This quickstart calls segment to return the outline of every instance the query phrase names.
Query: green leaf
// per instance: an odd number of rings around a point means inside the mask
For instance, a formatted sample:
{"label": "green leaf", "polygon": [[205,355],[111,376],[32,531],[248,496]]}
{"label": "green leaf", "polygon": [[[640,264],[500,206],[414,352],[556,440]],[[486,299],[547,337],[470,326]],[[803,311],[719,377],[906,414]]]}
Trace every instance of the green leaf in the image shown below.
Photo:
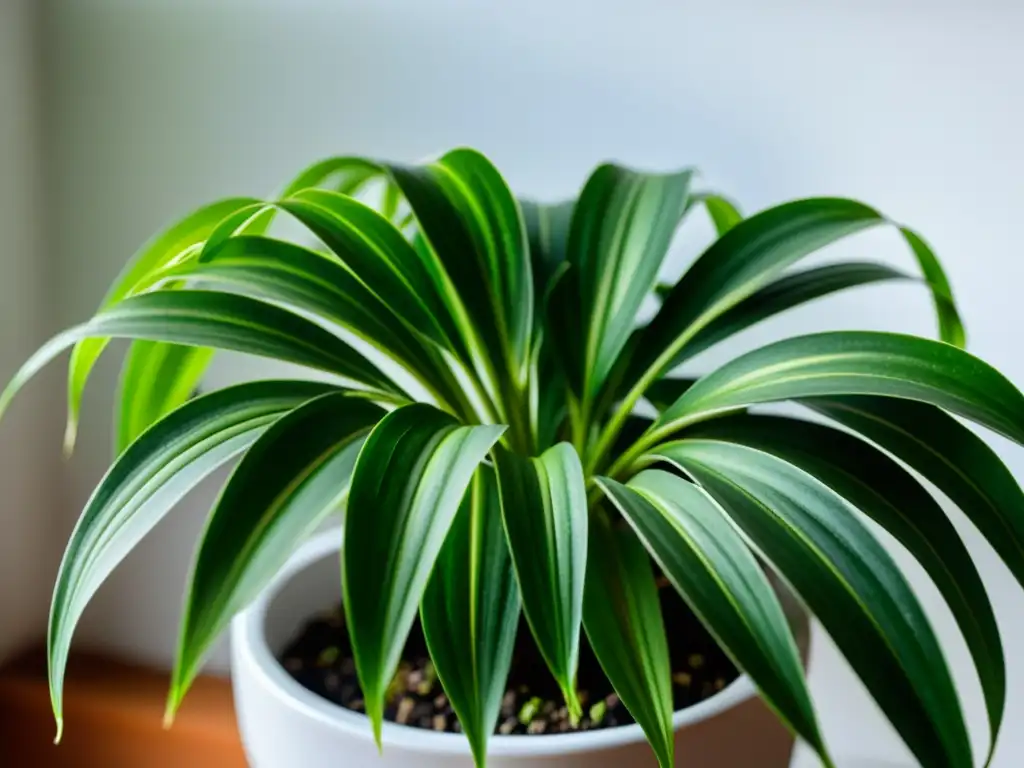
{"label": "green leaf", "polygon": [[170,720],[197,674],[206,653],[236,613],[253,600],[299,546],[331,513],[339,511],[346,502],[355,461],[367,433],[386,413],[381,407],[345,392],[334,392],[312,399],[281,418],[260,437],[237,466],[209,516],[191,569],[167,711]]}
{"label": "green leaf", "polygon": [[306,168],[287,185],[280,196],[287,197],[307,189],[324,187],[345,195],[354,195],[368,182],[381,175],[380,164],[364,158],[355,156],[338,156],[319,161]]}
{"label": "green leaf", "polygon": [[503,521],[522,596],[524,613],[542,655],[563,692],[571,712],[578,715],[581,711],[575,688],[587,553],[588,514],[584,476],[579,457],[568,443],[560,443],[536,458],[524,458],[499,447],[493,451],[497,471]]}
{"label": "green leaf", "polygon": [[858,519],[852,509],[826,486],[793,465],[767,453],[735,444],[696,439],[679,442],[672,455],[719,503],[759,551],[781,573],[823,625],[894,727],[924,768],[967,768],[972,765],[971,748],[956,691],[937,639],[916,597],[890,556]]}
{"label": "green leaf", "polygon": [[952,289],[937,257],[920,235],[906,227],[900,227],[900,231],[915,256],[923,275],[931,288],[940,328],[940,338],[949,343],[962,348],[966,346],[966,335],[953,298]]}
{"label": "green leaf", "polygon": [[[325,188],[344,195],[355,195],[368,183],[381,175],[380,165],[365,158],[349,156],[339,156],[316,162],[306,168],[287,184],[279,195],[280,198],[286,198],[308,189]],[[270,207],[259,215],[245,231],[250,234],[265,234],[276,215],[278,209]]]}
{"label": "green leaf", "polygon": [[608,164],[600,167],[590,177],[575,207],[567,246],[568,258],[574,269],[569,275],[572,283],[566,288],[577,295],[583,325],[581,338],[566,338],[562,325],[553,323],[550,332],[564,334],[556,346],[560,349],[581,344],[580,365],[568,371],[570,385],[584,403],[594,400],[633,330],[638,309],[653,287],[676,228],[686,208],[692,175],[690,170],[672,174],[647,174]]}
{"label": "green leaf", "polygon": [[[159,418],[185,402],[203,377],[213,357],[213,350],[183,346],[159,341],[137,340],[131,342],[122,365],[121,382],[115,405],[115,451],[120,452],[136,437]],[[252,203],[233,211],[223,218],[201,244],[201,248],[192,248],[179,258],[175,258],[165,265],[163,260],[155,262],[146,274],[136,282],[130,293],[141,293],[152,288],[162,279],[158,277],[174,263],[190,263],[217,246],[239,230],[254,231],[268,227],[275,211],[262,203]],[[179,283],[165,283],[162,287],[166,289],[185,287]],[[81,344],[90,344],[90,339]]]}
{"label": "green leaf", "polygon": [[323,190],[305,190],[279,202],[280,207],[294,216],[313,232],[378,299],[397,313],[410,329],[441,347],[452,350],[465,358],[463,348],[458,346],[459,332],[426,264],[402,235],[386,218],[362,203],[344,195]]}
{"label": "green leaf", "polygon": [[[200,380],[212,357],[211,352],[162,342],[135,341],[130,344],[122,371],[122,384],[118,408],[117,445],[121,448],[148,425],[186,400]],[[304,189],[330,183],[340,192],[352,194],[381,171],[376,165],[359,158],[332,158],[307,168],[287,186],[282,194],[287,196]],[[228,213],[204,238],[205,229],[192,233],[198,238],[192,245],[202,244],[200,255],[206,255],[236,233],[259,235],[266,232],[278,212],[274,206],[254,201]],[[167,261],[159,259],[149,266],[148,271],[137,283],[133,292],[140,292]],[[159,379],[147,374],[149,370],[160,370]]]}
{"label": "green leaf", "polygon": [[[1005,706],[1006,686],[1004,654],[995,615],[981,578],[966,548],[942,508],[910,473],[882,452],[858,438],[829,427],[780,416],[742,415],[731,416],[696,425],[686,432],[686,438],[737,443],[773,454],[810,474],[838,493],[894,536],[926,570],[948,604],[970,649],[985,695],[993,744],[998,734]],[[685,450],[685,441],[658,445],[651,453],[652,458],[676,463],[673,453],[678,448]],[[894,404],[899,413],[907,404]],[[910,404],[932,412],[932,407]]]}
{"label": "green leaf", "polygon": [[265,237],[235,236],[198,261],[173,270],[170,274],[179,279],[197,280],[208,286],[234,291],[257,298],[265,298],[314,315],[349,330],[392,358],[412,373],[445,404],[452,404],[471,414],[471,406],[463,406],[465,398],[461,389],[435,348],[426,344],[400,320],[393,310],[366,287],[337,259],[282,241]]}
{"label": "green leaf", "polygon": [[758,403],[816,396],[866,394],[929,402],[985,426],[1017,442],[1024,443],[1024,398],[1014,385],[991,366],[951,345],[906,335],[869,332],[836,332],[794,337],[757,349],[732,361],[697,382],[659,417],[645,441],[654,444],[659,436],[667,435],[717,412]]}
{"label": "green leaf", "polygon": [[466,148],[449,152],[433,163],[416,167],[389,167],[392,177],[407,199],[441,269],[436,279],[451,286],[449,301],[457,312],[465,311],[467,318],[461,323],[464,336],[479,336],[482,353],[489,359],[501,387],[506,374],[520,388],[525,381],[534,313],[534,294],[530,260],[527,253],[526,233],[517,202],[498,171],[482,154]]}
{"label": "green leaf", "polygon": [[338,389],[326,384],[297,381],[263,381],[228,387],[192,400],[151,427],[117,459],[93,493],[77,523],[62,560],[51,607],[48,636],[49,682],[59,739],[63,721],[63,678],[73,631],[87,603],[111,571],[187,492],[215,469],[247,449],[278,417],[308,400]]}
{"label": "green leaf", "polygon": [[541,298],[546,295],[556,274],[566,261],[568,240],[575,203],[575,199],[554,204],[544,204],[523,200],[519,200],[528,243],[534,286],[535,305],[538,311],[541,309]]}
{"label": "green leaf", "polygon": [[[205,241],[217,228],[225,218],[234,218],[241,210],[250,215],[261,202],[253,198],[232,198],[215,202],[199,209],[175,224],[146,244],[128,263],[104,298],[99,310],[106,309],[132,294],[137,284],[152,271],[180,258]],[[110,339],[100,337],[83,339],[76,345],[69,364],[68,383],[68,419],[65,437],[65,450],[70,452],[76,437],[81,400],[90,372]]]}
{"label": "green leaf", "polygon": [[637,475],[626,487],[606,477],[597,482],[622,513],[673,585],[731,658],[749,674],[775,712],[816,750],[826,764],[830,765],[808,693],[798,652],[781,606],[757,560],[716,503],[693,484],[660,470],[648,470]]}
{"label": "green leaf", "polygon": [[[529,380],[529,402],[531,425],[535,450],[545,450],[556,442],[559,428],[566,415],[566,385],[563,373],[564,361],[558,361],[551,335],[545,332],[545,318],[551,313],[550,296],[555,282],[566,266],[566,248],[575,200],[556,204],[540,204],[520,200],[529,245],[534,285],[536,315],[535,334]],[[578,326],[578,318],[574,318],[575,326]]]}
{"label": "green leaf", "polygon": [[[665,299],[661,309],[643,333],[634,360],[634,380],[662,373],[685,345],[714,318],[763,286],[788,266],[823,247],[855,233],[887,222],[877,211],[855,201],[836,198],[812,198],[788,203],[765,210],[738,223],[706,250],[691,266]],[[932,289],[937,306],[941,306],[951,324],[959,327],[948,284],[934,255],[914,248]],[[946,334],[950,329],[944,324],[944,340],[957,342],[956,333]]]}
{"label": "green leaf", "polygon": [[645,393],[645,397],[659,412],[667,409],[692,387],[698,380],[693,378],[667,377],[654,382]]}
{"label": "green leaf", "polygon": [[890,452],[933,484],[957,505],[985,537],[1020,584],[1024,587],[1024,494],[1010,471],[995,452],[971,430],[937,408],[924,404],[861,396],[800,399],[800,403],[855,431]]}
{"label": "green leaf", "polygon": [[818,298],[849,288],[890,280],[911,280],[911,276],[884,265],[870,262],[844,262],[810,269],[787,275],[760,289],[713,319],[683,347],[672,361],[669,368],[674,368],[714,345],[747,328],[775,315]]}
{"label": "green leaf", "polygon": [[501,523],[500,503],[493,469],[482,465],[477,471],[442,547],[421,603],[421,621],[430,654],[445,692],[470,743],[477,766],[485,765],[488,737],[495,730],[514,649],[521,604],[512,564]]}
{"label": "green leaf", "polygon": [[477,466],[505,430],[500,426],[459,426],[452,417],[426,404],[409,404],[390,413],[371,431],[357,460],[350,490],[342,558],[342,583],[347,624],[366,706],[379,746],[386,691],[397,668],[402,650],[432,569]]}
{"label": "green leaf", "polygon": [[709,216],[719,238],[724,235],[737,224],[742,221],[743,217],[734,202],[718,194],[706,192],[700,192],[692,195],[688,208],[698,205],[703,205]]}
{"label": "green leaf", "polygon": [[115,453],[120,454],[150,426],[188,400],[202,379],[214,354],[214,350],[201,347],[192,347],[156,341],[141,340],[132,342],[123,365],[119,389],[115,435]]}
{"label": "green leaf", "polygon": [[272,305],[243,296],[209,291],[172,290],[154,292],[130,297],[94,316],[90,321],[60,333],[45,344],[24,364],[0,396],[0,415],[23,384],[51,360],[79,340],[94,337],[146,339],[237,351],[277,359],[326,371],[372,387],[382,396],[404,398],[404,394],[380,371],[347,343],[308,320]]}
{"label": "green leaf", "polygon": [[634,533],[625,527],[613,528],[606,514],[596,514],[590,527],[587,573],[583,609],[583,623],[591,646],[605,673],[627,709],[644,730],[662,768],[674,766],[673,701],[671,687],[671,665],[658,591],[647,552]]}

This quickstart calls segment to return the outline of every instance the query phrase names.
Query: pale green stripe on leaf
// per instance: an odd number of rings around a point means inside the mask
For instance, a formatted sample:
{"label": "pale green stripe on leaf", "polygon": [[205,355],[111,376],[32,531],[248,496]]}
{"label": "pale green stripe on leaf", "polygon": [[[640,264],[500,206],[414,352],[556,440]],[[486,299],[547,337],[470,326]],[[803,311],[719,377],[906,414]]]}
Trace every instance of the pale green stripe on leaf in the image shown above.
{"label": "pale green stripe on leaf", "polygon": [[597,482],[622,513],[673,585],[727,654],[745,671],[759,688],[765,700],[789,726],[806,739],[826,764],[830,764],[809,696],[798,651],[783,610],[759,563],[719,506],[705,492],[685,480],[657,469],[639,473],[626,487],[606,477]]}
{"label": "pale green stripe on leaf", "polygon": [[459,426],[452,417],[426,404],[413,404],[391,411],[370,433],[357,460],[350,491],[342,556],[342,579],[345,613],[359,678],[376,739],[380,744],[385,692],[397,668],[402,650],[432,569],[475,470],[505,429],[500,426]]}
{"label": "pale green stripe on leaf", "polygon": [[151,427],[119,456],[91,496],[71,536],[60,567],[53,596],[48,633],[49,683],[54,711],[60,731],[63,715],[63,680],[68,651],[75,626],[89,600],[112,570],[187,492],[218,467],[246,450],[276,418],[310,399],[337,390],[331,385],[299,381],[263,381],[228,387],[190,401]]}
{"label": "pale green stripe on leaf", "polygon": [[626,708],[643,729],[662,768],[674,766],[673,699],[669,653],[658,590],[647,551],[632,530],[624,525],[614,526],[604,512],[593,516],[589,530],[587,577],[584,595],[583,621],[589,642],[601,666]]}
{"label": "pale green stripe on leaf", "polygon": [[206,522],[190,576],[168,704],[168,717],[173,717],[210,647],[226,627],[235,613],[252,601],[295,550],[331,513],[340,511],[347,498],[356,458],[366,433],[386,414],[381,407],[343,391],[319,396],[282,417],[256,441],[233,472]]}
{"label": "pale green stripe on leaf", "polygon": [[588,514],[584,475],[579,457],[568,443],[560,443],[536,458],[524,458],[498,446],[493,452],[497,471],[503,521],[522,596],[524,614],[543,657],[562,690],[571,712],[579,715],[580,707],[575,688],[587,553]]}
{"label": "pale green stripe on leaf", "polygon": [[720,504],[768,562],[779,571],[821,623],[924,768],[968,768],[972,765],[971,748],[957,693],[936,636],[922,608],[900,570],[847,503],[821,482],[785,461],[762,451],[730,443],[693,439],[679,442],[672,455]]}
{"label": "pale green stripe on leaf", "polygon": [[493,467],[479,466],[440,552],[421,602],[420,613],[424,634],[437,674],[470,744],[477,767],[485,765],[488,739],[496,728],[514,651],[521,605],[518,588],[501,521],[500,504]]}

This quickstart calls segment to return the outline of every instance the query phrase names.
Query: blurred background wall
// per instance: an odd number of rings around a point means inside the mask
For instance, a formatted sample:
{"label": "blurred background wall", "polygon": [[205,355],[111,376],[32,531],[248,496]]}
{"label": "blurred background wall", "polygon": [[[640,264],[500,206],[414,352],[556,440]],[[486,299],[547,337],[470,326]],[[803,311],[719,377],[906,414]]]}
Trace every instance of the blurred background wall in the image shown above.
{"label": "blurred background wall", "polygon": [[[41,4],[42,122],[34,127],[19,115],[0,115],[0,153],[22,182],[1,173],[5,281],[1,285],[5,328],[17,328],[0,361],[5,377],[46,327],[85,319],[124,260],[154,230],[204,201],[231,194],[269,194],[306,163],[332,153],[366,153],[410,161],[459,144],[472,144],[492,156],[517,190],[549,199],[572,193],[594,163],[610,157],[653,169],[699,164],[707,184],[736,196],[748,212],[796,195],[837,194],[859,197],[924,232],[946,262],[967,322],[971,348],[1024,386],[1019,211],[1024,201],[1023,8],[1009,0],[827,3],[810,0],[684,2],[680,0],[472,2],[468,0],[248,0],[52,0]],[[79,641],[164,665],[170,659],[185,572],[203,513],[213,497],[213,485],[191,499],[136,551],[103,589],[80,629]],[[37,519],[4,522],[18,539],[0,538],[5,643],[7,614],[40,624],[54,569],[39,546],[63,539],[110,456],[110,407],[117,369],[112,354],[92,381],[78,454],[66,472],[60,536],[47,535]],[[899,286],[857,292],[797,311],[747,334],[729,355],[785,332],[862,327],[932,334],[933,323],[923,290]],[[898,760],[905,752],[824,637],[812,659],[812,686],[836,752]],[[25,400],[2,428],[5,510],[38,508],[34,494],[59,451],[59,427],[39,428],[44,411]],[[1024,598],[976,532],[960,525],[994,597],[1011,663],[1008,724],[1024,718],[1024,662],[1012,650],[1024,647]],[[907,564],[944,638],[976,733],[985,733],[981,700],[964,647],[934,590]],[[18,25],[30,3],[6,1],[0,32],[0,86],[31,106],[20,70],[27,62]],[[842,255],[882,259],[912,269],[912,262],[892,233],[882,231],[843,245]],[[42,186],[44,251],[34,265],[29,259],[35,234],[23,184]],[[224,355],[210,374],[214,384],[267,370],[267,365]],[[1003,768],[1024,764],[1024,732],[1009,727],[994,765]],[[682,237],[669,271],[677,273],[710,232],[699,222]],[[31,459],[21,455],[22,436],[45,431],[45,452]],[[994,442],[1018,476],[1024,476],[1024,452]],[[25,166],[33,151],[45,154],[42,179]],[[60,402],[58,373],[46,409]],[[7,589],[14,572],[25,589]],[[704,370],[723,354],[696,361]]]}
{"label": "blurred background wall", "polygon": [[[44,288],[50,263],[42,247],[43,215],[42,152],[40,109],[43,78],[39,64],[36,32],[37,12],[31,0],[5,0],[0,3],[0,257],[0,374],[6,380],[51,330],[56,297]],[[25,394],[0,427],[0,660],[38,637],[45,617],[60,537],[60,512],[55,501],[64,477],[52,442],[54,421],[46,415],[59,395],[53,375],[42,378],[39,387]]]}

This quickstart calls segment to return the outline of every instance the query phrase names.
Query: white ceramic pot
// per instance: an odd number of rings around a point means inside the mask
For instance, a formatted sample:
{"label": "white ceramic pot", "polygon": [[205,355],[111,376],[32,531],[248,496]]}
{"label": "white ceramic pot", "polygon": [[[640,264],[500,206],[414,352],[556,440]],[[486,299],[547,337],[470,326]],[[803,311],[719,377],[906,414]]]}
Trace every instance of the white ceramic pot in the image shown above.
{"label": "white ceramic pot", "polygon": [[[232,622],[233,687],[241,735],[251,768],[473,768],[469,747],[462,736],[384,722],[382,754],[378,754],[367,717],[331,703],[299,685],[275,659],[306,619],[340,601],[339,553],[340,533],[336,530],[320,534],[301,547],[261,596]],[[794,740],[759,699],[749,679],[743,675],[719,693],[702,702],[674,713],[676,765],[694,768],[786,768]],[[488,765],[494,768],[605,768],[657,766],[639,725],[631,725],[575,734],[493,736],[490,740]],[[799,635],[806,649],[806,620],[800,620]]]}

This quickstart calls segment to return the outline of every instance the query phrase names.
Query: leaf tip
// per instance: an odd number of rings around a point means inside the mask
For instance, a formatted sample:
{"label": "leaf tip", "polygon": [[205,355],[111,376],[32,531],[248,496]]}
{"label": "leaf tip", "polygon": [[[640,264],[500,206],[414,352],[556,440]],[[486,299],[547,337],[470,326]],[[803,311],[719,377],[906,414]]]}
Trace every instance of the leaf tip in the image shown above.
{"label": "leaf tip", "polygon": [[371,719],[374,739],[379,756],[383,756],[382,727],[382,723],[383,717],[379,714],[375,714]]}
{"label": "leaf tip", "polygon": [[56,731],[53,743],[55,745],[59,745],[62,739],[64,727],[64,720],[61,714],[55,717],[56,727]]}
{"label": "leaf tip", "polygon": [[168,695],[163,718],[163,727],[166,731],[171,728],[174,722],[176,715],[184,696],[184,687],[176,682],[172,684]]}

